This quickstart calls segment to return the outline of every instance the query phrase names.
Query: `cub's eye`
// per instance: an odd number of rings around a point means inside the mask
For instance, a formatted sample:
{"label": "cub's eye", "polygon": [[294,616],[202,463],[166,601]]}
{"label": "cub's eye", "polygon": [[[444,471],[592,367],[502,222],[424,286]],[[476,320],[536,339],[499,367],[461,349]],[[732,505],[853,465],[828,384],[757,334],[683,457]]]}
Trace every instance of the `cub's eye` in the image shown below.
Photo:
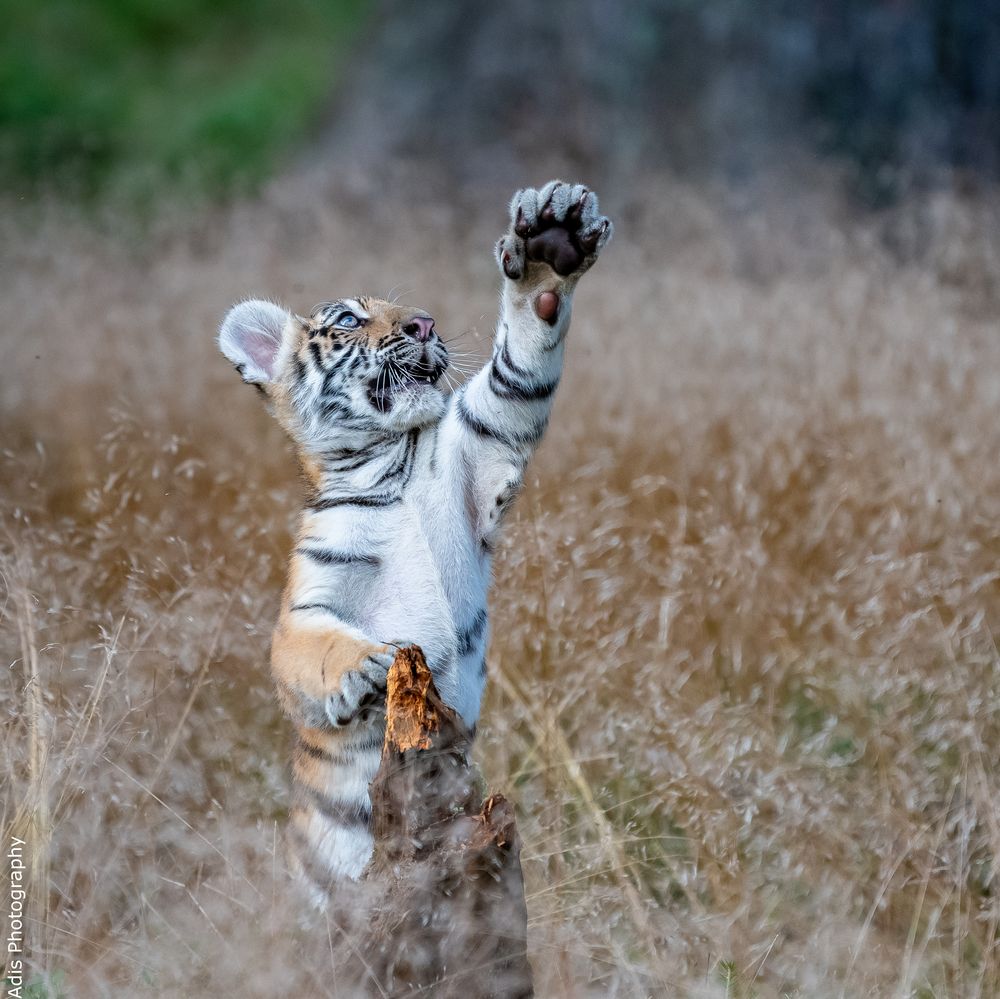
{"label": "cub's eye", "polygon": [[356,328],[360,325],[360,321],[358,317],[352,313],[346,312],[341,315],[337,320],[335,325],[344,328],[351,329]]}

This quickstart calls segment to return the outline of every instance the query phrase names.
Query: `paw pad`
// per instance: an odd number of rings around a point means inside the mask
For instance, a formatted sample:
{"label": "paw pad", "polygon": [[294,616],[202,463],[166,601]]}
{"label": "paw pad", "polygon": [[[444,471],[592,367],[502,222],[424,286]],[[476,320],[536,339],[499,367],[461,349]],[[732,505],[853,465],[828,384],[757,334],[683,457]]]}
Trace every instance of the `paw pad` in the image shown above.
{"label": "paw pad", "polygon": [[517,193],[511,204],[511,230],[498,243],[497,256],[504,274],[513,281],[522,278],[529,263],[545,263],[561,278],[581,274],[591,266],[611,235],[612,227],[609,219],[599,214],[597,196],[583,185],[573,185],[554,180],[540,190],[526,189]]}

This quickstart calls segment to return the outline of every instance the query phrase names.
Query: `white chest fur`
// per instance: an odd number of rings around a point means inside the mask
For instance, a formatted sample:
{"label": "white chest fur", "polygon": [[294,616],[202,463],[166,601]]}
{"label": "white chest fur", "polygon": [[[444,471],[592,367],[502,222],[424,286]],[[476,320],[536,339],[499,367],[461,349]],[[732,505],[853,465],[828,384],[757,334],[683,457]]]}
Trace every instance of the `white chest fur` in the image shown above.
{"label": "white chest fur", "polygon": [[[304,512],[297,569],[290,597],[293,604],[321,603],[335,607],[338,615],[378,642],[419,644],[427,657],[443,699],[470,725],[476,723],[485,680],[486,604],[490,578],[490,559],[469,500],[462,468],[457,466],[454,452],[436,439],[443,427],[425,428],[418,437],[412,473],[396,501],[379,507],[345,504]],[[327,562],[303,553],[335,553]]]}

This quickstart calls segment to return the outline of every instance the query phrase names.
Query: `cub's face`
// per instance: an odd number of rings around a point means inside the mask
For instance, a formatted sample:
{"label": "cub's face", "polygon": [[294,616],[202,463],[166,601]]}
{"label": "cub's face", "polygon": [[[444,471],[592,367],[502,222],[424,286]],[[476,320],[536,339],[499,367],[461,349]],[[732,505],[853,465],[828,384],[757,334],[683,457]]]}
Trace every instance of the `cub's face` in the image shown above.
{"label": "cub's face", "polygon": [[323,303],[307,318],[296,316],[269,302],[247,301],[233,307],[223,322],[219,338],[221,350],[234,363],[244,380],[260,387],[267,396],[279,421],[307,454],[344,446],[351,438],[382,432],[400,432],[438,420],[444,411],[444,397],[437,384],[448,366],[448,353],[426,312],[368,297]]}

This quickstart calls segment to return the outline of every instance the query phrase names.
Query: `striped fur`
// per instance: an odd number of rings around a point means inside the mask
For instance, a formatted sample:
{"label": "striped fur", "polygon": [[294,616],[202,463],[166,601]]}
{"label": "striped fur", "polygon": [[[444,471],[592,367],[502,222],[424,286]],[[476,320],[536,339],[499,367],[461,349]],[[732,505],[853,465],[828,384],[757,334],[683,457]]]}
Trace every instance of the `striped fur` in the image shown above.
{"label": "striped fur", "polygon": [[511,226],[496,250],[505,280],[492,360],[460,390],[446,397],[437,386],[449,357],[426,313],[368,297],[321,304],[305,319],[268,302],[244,302],[231,309],[220,330],[220,345],[245,380],[262,388],[275,415],[294,441],[309,485],[272,646],[272,669],[280,702],[298,729],[293,764],[294,794],[288,829],[289,861],[320,902],[338,876],[358,877],[371,854],[369,784],[378,766],[382,737],[385,676],[397,646],[412,643],[422,647],[443,698],[474,729],[486,678],[490,560],[504,514],[519,491],[527,462],[545,432],[561,371],[573,289],[611,234],[609,221],[599,214],[595,196],[581,186],[552,182],[541,190],[521,190],[511,203]]}

